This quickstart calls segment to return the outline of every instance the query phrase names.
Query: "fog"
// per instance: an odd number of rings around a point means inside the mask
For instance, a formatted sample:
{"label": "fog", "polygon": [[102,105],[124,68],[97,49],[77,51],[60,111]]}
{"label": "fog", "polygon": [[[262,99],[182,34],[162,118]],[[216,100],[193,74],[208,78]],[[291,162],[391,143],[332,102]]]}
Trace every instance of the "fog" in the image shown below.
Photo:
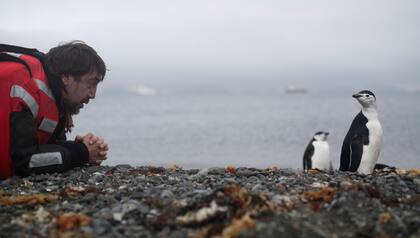
{"label": "fog", "polygon": [[167,86],[196,88],[206,86],[215,88],[224,84],[250,84],[282,85],[295,84],[304,87],[337,89],[349,87],[359,89],[366,87],[419,90],[420,34],[418,10],[420,6],[419,1],[386,1],[382,0],[362,1],[266,1],[223,0],[209,1],[190,0],[178,1],[81,1],[40,1],[2,0],[0,20],[0,41],[46,51],[60,43],[72,40],[81,40],[94,47],[104,59],[109,70],[103,89],[116,90],[133,87],[139,83],[159,88]]}

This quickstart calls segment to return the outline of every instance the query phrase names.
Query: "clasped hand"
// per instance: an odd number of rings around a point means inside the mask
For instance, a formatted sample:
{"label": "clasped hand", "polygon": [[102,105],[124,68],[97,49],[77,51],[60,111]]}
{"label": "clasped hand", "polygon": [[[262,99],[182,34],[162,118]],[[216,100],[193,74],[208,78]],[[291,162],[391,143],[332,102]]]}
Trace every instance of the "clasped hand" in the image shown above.
{"label": "clasped hand", "polygon": [[103,161],[107,159],[108,145],[108,144],[104,142],[104,139],[97,136],[91,133],[89,133],[84,136],[77,135],[75,139],[76,142],[80,142],[84,143],[87,148],[89,152],[89,164],[96,165],[100,165]]}

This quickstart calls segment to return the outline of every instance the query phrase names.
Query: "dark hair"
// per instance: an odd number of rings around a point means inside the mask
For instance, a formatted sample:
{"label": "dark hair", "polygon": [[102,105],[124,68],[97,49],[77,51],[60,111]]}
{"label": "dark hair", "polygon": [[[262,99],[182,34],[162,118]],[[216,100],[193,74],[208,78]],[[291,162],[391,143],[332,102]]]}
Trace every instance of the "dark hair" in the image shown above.
{"label": "dark hair", "polygon": [[71,42],[59,45],[57,47],[51,48],[49,52],[46,55],[45,64],[47,68],[48,73],[56,77],[60,77],[63,75],[71,75],[77,78],[82,75],[96,71],[97,73],[101,75],[101,81],[105,77],[106,69],[105,63],[102,59],[93,48],[81,41],[71,41]]}

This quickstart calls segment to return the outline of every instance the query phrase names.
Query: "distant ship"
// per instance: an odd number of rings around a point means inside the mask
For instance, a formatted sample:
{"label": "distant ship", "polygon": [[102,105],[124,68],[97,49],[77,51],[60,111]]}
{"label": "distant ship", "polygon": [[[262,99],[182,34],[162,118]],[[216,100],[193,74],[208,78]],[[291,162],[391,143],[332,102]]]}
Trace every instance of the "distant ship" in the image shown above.
{"label": "distant ship", "polygon": [[307,90],[302,88],[298,88],[294,85],[288,85],[286,91],[286,93],[307,93]]}
{"label": "distant ship", "polygon": [[134,87],[134,92],[139,95],[146,96],[153,96],[157,94],[156,90],[153,89],[145,86],[146,85],[139,84],[141,85],[138,85],[135,89]]}

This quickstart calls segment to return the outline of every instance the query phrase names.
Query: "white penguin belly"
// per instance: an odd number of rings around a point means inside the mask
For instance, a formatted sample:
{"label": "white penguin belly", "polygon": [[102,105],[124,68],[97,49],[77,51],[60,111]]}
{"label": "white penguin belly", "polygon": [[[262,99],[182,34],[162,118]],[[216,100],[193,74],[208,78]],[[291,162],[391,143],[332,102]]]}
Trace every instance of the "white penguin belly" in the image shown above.
{"label": "white penguin belly", "polygon": [[364,174],[370,174],[373,170],[376,163],[379,157],[382,140],[383,131],[380,122],[377,120],[371,120],[366,125],[369,131],[369,144],[363,146],[363,152],[360,164],[358,170],[359,173]]}
{"label": "white penguin belly", "polygon": [[313,143],[314,149],[314,153],[312,157],[312,168],[315,169],[315,168],[323,170],[328,170],[330,169],[330,165],[331,163],[329,157],[329,146],[327,142],[323,141],[314,141]]}

